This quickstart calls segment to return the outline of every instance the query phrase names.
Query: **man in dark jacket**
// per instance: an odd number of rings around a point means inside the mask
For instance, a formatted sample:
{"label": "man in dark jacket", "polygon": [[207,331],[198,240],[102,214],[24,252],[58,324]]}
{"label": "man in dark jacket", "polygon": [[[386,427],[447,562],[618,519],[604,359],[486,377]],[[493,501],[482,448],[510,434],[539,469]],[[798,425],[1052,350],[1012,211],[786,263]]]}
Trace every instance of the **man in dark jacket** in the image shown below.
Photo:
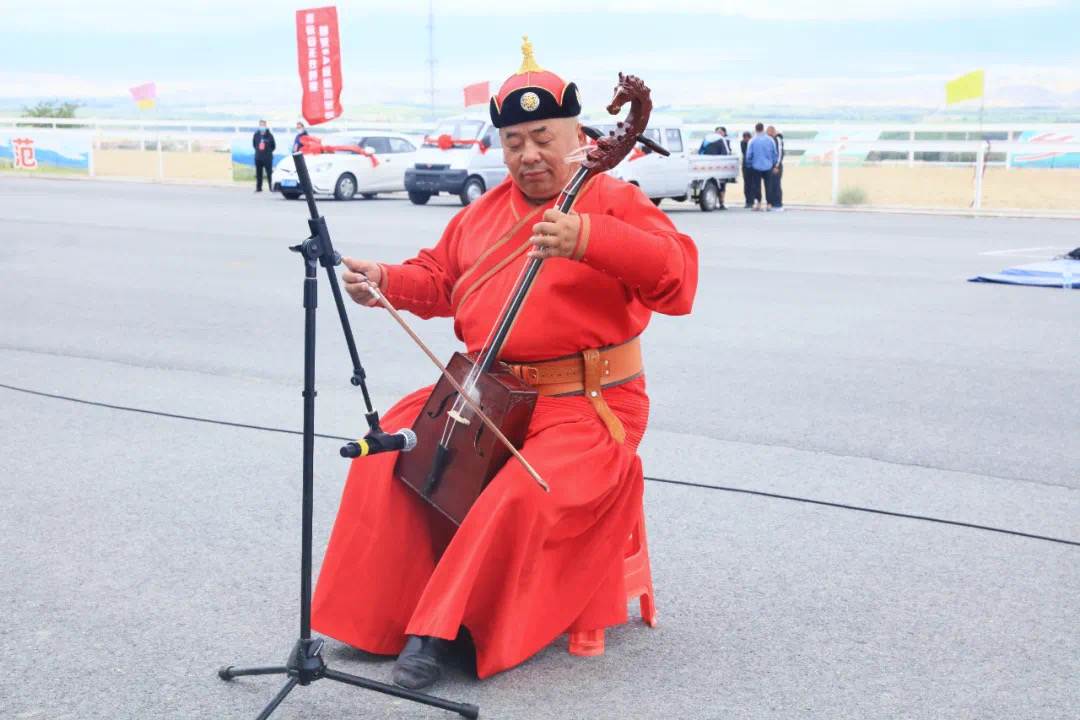
{"label": "man in dark jacket", "polygon": [[755,177],[754,172],[747,162],[747,151],[748,145],[752,136],[750,132],[744,131],[742,135],[741,145],[742,161],[742,172],[744,188],[745,206],[748,209],[753,207],[756,201],[760,201],[760,183],[754,183]]}
{"label": "man in dark jacket", "polygon": [[259,120],[259,130],[254,133],[253,140],[253,145],[255,152],[256,180],[256,192],[262,192],[262,176],[265,168],[268,188],[273,191],[272,179],[273,159],[273,153],[276,147],[274,137],[268,128],[265,120]]}
{"label": "man in dark jacket", "polygon": [[731,155],[730,141],[727,137],[725,128],[721,126],[716,128],[714,132],[706,135],[699,150],[699,154],[716,155]]}
{"label": "man in dark jacket", "polygon": [[[723,126],[716,128],[715,132],[706,135],[699,150],[699,154],[710,155],[731,155],[730,141],[727,137],[726,130]],[[724,203],[727,182],[720,182],[718,210],[726,210]]]}
{"label": "man in dark jacket", "polygon": [[777,149],[777,159],[770,178],[766,178],[766,188],[769,210],[782,211],[783,207],[782,198],[782,187],[783,161],[785,152],[783,135],[776,132],[775,127],[770,125],[767,129],[767,133],[773,140]]}

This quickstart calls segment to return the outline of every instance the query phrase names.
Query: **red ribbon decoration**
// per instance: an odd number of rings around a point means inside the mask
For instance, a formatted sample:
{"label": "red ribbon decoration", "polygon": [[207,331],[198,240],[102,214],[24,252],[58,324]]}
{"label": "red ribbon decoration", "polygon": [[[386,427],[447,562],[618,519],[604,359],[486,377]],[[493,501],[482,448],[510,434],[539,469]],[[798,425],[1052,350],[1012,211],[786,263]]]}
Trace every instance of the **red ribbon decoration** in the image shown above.
{"label": "red ribbon decoration", "polygon": [[449,150],[456,144],[463,144],[468,145],[473,144],[478,145],[482,154],[486,153],[488,149],[480,140],[472,139],[473,140],[455,139],[447,134],[443,134],[434,139],[425,135],[424,142],[434,144],[442,150]]}
{"label": "red ribbon decoration", "polygon": [[373,168],[378,166],[378,162],[375,156],[358,146],[352,145],[344,145],[340,146],[328,145],[323,145],[320,139],[310,135],[305,135],[300,138],[301,152],[307,154],[315,154],[341,152],[351,152],[366,156],[371,160]]}

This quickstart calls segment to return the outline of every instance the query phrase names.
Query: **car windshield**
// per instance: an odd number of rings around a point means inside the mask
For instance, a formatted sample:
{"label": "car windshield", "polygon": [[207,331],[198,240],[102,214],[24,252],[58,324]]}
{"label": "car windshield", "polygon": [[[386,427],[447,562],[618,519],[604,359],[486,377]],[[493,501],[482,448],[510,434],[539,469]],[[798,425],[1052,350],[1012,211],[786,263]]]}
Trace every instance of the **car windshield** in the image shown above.
{"label": "car windshield", "polygon": [[429,147],[436,146],[437,138],[442,135],[447,135],[455,140],[475,140],[483,127],[484,123],[479,120],[449,120],[439,124],[434,132],[428,135],[424,145]]}

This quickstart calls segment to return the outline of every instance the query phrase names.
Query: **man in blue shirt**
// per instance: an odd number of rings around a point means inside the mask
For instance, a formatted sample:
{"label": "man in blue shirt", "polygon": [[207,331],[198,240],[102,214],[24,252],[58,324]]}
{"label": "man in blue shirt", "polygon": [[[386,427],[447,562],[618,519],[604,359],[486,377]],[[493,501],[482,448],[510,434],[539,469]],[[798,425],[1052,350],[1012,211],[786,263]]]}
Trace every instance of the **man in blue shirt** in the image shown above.
{"label": "man in blue shirt", "polygon": [[777,144],[764,131],[764,124],[759,122],[755,127],[755,135],[748,143],[746,161],[753,172],[753,181],[756,191],[756,200],[753,208],[756,212],[761,210],[760,200],[761,196],[760,187],[763,182],[768,189],[770,185],[770,175],[778,160]]}

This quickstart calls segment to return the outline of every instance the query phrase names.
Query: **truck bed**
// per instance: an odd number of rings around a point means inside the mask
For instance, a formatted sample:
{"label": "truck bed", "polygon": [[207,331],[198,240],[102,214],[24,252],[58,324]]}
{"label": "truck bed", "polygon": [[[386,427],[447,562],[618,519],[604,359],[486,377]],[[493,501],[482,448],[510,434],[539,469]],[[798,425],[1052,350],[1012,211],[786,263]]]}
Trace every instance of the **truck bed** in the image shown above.
{"label": "truck bed", "polygon": [[710,155],[688,154],[690,180],[706,180],[710,178],[725,181],[737,180],[740,174],[741,160],[737,155]]}

